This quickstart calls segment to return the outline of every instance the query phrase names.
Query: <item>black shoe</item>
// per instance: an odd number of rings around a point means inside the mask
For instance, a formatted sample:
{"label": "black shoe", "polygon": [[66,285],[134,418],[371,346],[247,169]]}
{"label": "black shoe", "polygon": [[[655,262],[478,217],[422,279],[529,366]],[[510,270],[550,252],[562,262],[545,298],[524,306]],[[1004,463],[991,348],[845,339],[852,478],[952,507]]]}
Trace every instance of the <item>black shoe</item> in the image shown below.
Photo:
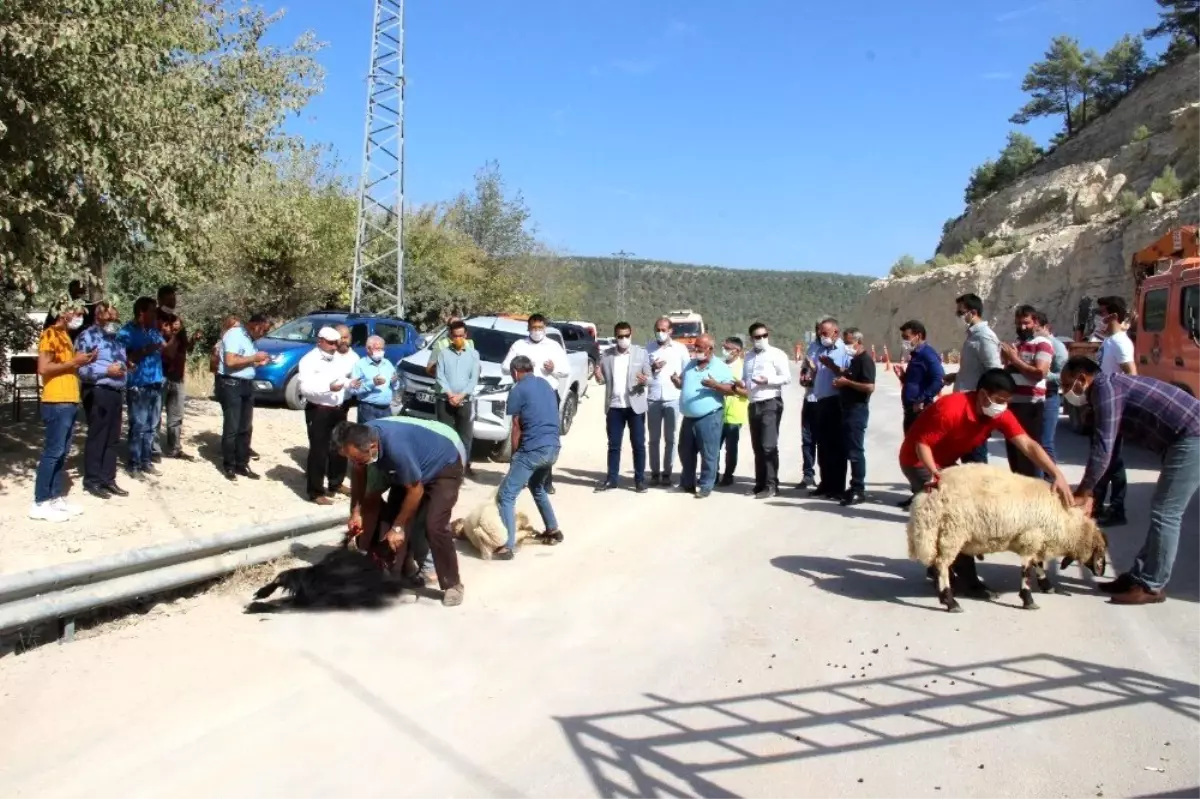
{"label": "black shoe", "polygon": [[145,482],[146,478],[143,472],[137,469],[126,469],[126,474],[128,478],[139,481]]}
{"label": "black shoe", "polygon": [[234,470],[237,475],[253,480],[257,480],[261,477],[247,466],[245,466]]}
{"label": "black shoe", "polygon": [[173,459],[188,462],[194,462],[197,460],[196,456],[180,451],[167,456]]}
{"label": "black shoe", "polygon": [[829,496],[828,491],[819,485],[810,488],[808,496],[811,498],[825,498]]}
{"label": "black shoe", "polygon": [[225,479],[232,482],[236,481],[237,475],[235,471],[231,469],[224,469],[222,473]]}
{"label": "black shoe", "polygon": [[683,493],[694,494],[696,493],[696,486],[686,486],[681,483],[678,487],[678,490]]}
{"label": "black shoe", "polygon": [[1129,573],[1122,573],[1113,580],[1106,583],[1100,583],[1096,585],[1097,590],[1106,594],[1118,594],[1123,593],[1133,588],[1134,582]]}
{"label": "black shoe", "polygon": [[765,488],[754,493],[754,498],[759,499],[774,498],[780,496],[779,488]]}
{"label": "black shoe", "polygon": [[635,484],[635,492],[640,494],[642,493],[646,493],[648,489],[645,482],[639,482]]}
{"label": "black shoe", "polygon": [[910,508],[913,502],[914,497],[910,496],[910,497],[895,504],[900,508],[906,510]]}
{"label": "black shoe", "polygon": [[153,452],[151,458],[152,462],[157,463],[162,462],[163,458],[163,454],[160,452]]}
{"label": "black shoe", "polygon": [[111,495],[119,497],[125,497],[129,496],[129,492],[118,486],[115,482],[104,484],[103,488]]}
{"label": "black shoe", "polygon": [[815,487],[815,482],[813,478],[805,477],[801,482],[796,485],[796,490],[803,490],[810,489]]}
{"label": "black shoe", "polygon": [[661,483],[660,475],[657,473],[651,473],[649,480],[649,484],[652,486],[659,486]]}
{"label": "black shoe", "polygon": [[163,472],[152,465],[148,465],[142,467],[141,471],[146,474],[156,477],[161,477],[163,474]]}
{"label": "black shoe", "polygon": [[618,487],[615,483],[611,483],[607,481],[601,481],[594,487],[594,492],[598,493],[615,489]]}
{"label": "black shoe", "polygon": [[1125,525],[1129,522],[1123,509],[1118,509],[1114,510],[1110,508],[1107,512],[1103,513],[1097,520],[1099,525],[1103,527],[1112,527]]}
{"label": "black shoe", "polygon": [[473,468],[468,464],[464,469],[464,477],[468,479],[475,479],[475,472]]}
{"label": "black shoe", "polygon": [[860,492],[848,492],[842,499],[840,503],[843,507],[857,505],[866,502],[866,499],[864,494]]}
{"label": "black shoe", "polygon": [[734,477],[731,475],[725,475],[720,481],[719,485],[723,487],[728,487],[734,485]]}
{"label": "black shoe", "polygon": [[107,500],[113,495],[102,486],[98,485],[85,485],[84,488],[85,492],[97,498]]}
{"label": "black shoe", "polygon": [[259,454],[251,448],[248,453],[250,460],[259,460]]}
{"label": "black shoe", "polygon": [[700,489],[694,493],[694,498],[699,499],[704,499],[709,497],[712,493],[710,489]]}
{"label": "black shoe", "polygon": [[553,484],[547,484],[545,487],[546,493],[552,495],[556,494],[556,489]]}

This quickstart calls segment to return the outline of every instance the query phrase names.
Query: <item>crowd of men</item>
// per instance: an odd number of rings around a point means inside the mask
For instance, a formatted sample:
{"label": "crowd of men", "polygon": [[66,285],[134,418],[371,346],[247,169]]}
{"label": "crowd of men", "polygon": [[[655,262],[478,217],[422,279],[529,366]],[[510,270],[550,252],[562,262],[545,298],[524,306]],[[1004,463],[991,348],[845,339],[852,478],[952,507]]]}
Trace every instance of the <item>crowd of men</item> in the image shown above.
{"label": "crowd of men", "polygon": [[[900,382],[904,437],[898,460],[913,493],[935,489],[941,470],[956,463],[988,462],[987,439],[995,431],[1005,438],[1008,465],[1014,472],[1046,480],[1067,504],[1079,505],[1108,526],[1125,523],[1122,436],[1127,435],[1163,457],[1146,544],[1129,571],[1099,588],[1120,604],[1161,603],[1177,550],[1182,514],[1200,484],[1200,401],[1170,385],[1136,374],[1126,303],[1118,296],[1100,299],[1093,338],[1100,342],[1099,361],[1069,357],[1041,311],[1024,304],[1014,311],[1012,340],[1004,343],[984,319],[981,298],[969,293],[956,299],[955,313],[966,328],[956,375],[947,375],[922,323],[914,319],[899,326],[906,356],[893,370]],[[348,327],[324,327],[298,367],[309,441],[306,486],[309,500],[326,506],[336,492],[351,496],[350,535],[385,564],[400,562],[404,578],[425,584],[422,565],[432,565],[446,605],[459,605],[464,595],[449,523],[463,480],[469,473],[473,395],[479,383],[479,361],[462,322],[454,320],[431,354],[429,370],[437,382],[437,421],[391,416],[391,397],[398,380],[380,338],[369,338],[364,358],[352,353]],[[748,426],[754,461],[753,496],[761,500],[780,493],[779,445],[785,392],[793,377],[786,353],[770,344],[769,328],[759,321],[749,326],[750,349],[735,335],[718,344],[705,333],[689,349],[673,339],[670,319],[661,318],[645,347],[633,343],[634,328],[624,321],[614,325],[615,344],[595,366],[594,379],[603,385],[608,445],[607,473],[595,491],[617,489],[626,430],[632,451],[635,492],[672,486],[701,500],[734,481],[743,426]],[[129,415],[127,475],[133,480],[159,475],[154,450],[164,401],[168,407],[164,457],[192,459],[180,448],[184,366],[195,337],[188,336],[175,310],[175,290],[168,286],[134,304],[134,319],[122,327],[111,303],[70,304],[49,319],[38,346],[46,443],[37,474],[32,518],[63,522],[80,511],[64,499],[63,469],[77,410],[83,404],[89,424],[84,460],[84,489],[103,500],[127,495],[115,480],[122,409]],[[860,332],[827,318],[818,324],[800,365],[802,481],[810,496],[855,505],[867,500],[865,440],[877,369]],[[508,540],[491,555],[509,561],[516,553],[515,502],[528,487],[543,521],[542,542],[557,544],[564,540],[551,502],[553,469],[561,450],[558,381],[567,374],[566,352],[545,334],[546,319],[536,313],[503,362],[514,383],[505,406],[512,419],[512,459],[495,500]],[[245,325],[229,316],[213,354],[217,395],[223,409],[222,470],[227,479],[259,477],[250,469],[254,369],[269,360],[254,344],[271,326],[266,316],[252,316]],[[1073,492],[1054,458],[1060,400],[1091,409],[1095,426],[1086,473]],[[960,591],[987,592],[970,557],[953,564]],[[347,421],[351,401],[358,404],[357,421]],[[649,475],[645,450],[649,422]]]}

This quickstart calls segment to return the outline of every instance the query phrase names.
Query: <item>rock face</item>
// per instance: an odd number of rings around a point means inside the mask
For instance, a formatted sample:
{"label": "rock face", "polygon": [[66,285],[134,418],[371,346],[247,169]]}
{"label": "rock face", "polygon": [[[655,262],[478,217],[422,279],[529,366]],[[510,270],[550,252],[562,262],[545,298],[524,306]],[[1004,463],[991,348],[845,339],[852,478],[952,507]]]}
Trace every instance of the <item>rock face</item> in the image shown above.
{"label": "rock face", "polygon": [[[1003,339],[1013,336],[1011,312],[1019,304],[1030,303],[1047,313],[1060,335],[1069,335],[1080,298],[1116,294],[1132,298],[1134,284],[1127,268],[1133,254],[1176,225],[1200,222],[1200,196],[1194,191],[1181,201],[1165,202],[1160,194],[1149,192],[1150,183],[1170,165],[1185,186],[1195,186],[1200,179],[1200,53],[1152,77],[1109,112],[1046,157],[1019,181],[975,204],[947,230],[938,251],[955,254],[970,240],[1020,238],[1026,246],[1017,253],[934,269],[920,275],[873,282],[854,319],[871,343],[899,350],[898,325],[912,318],[925,323],[933,345],[941,350],[959,349],[965,333],[954,315],[954,298],[965,293],[977,293],[985,303],[985,313]],[[1125,190],[1139,194],[1144,212],[1122,217],[1118,200]],[[1150,134],[1134,142],[1134,131],[1144,125]]]}

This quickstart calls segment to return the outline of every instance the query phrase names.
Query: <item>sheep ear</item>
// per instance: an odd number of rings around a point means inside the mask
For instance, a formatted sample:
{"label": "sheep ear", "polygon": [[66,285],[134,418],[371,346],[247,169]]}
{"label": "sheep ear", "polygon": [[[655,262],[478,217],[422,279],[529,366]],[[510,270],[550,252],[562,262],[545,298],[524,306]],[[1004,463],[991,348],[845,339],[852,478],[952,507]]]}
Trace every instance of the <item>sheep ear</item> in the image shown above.
{"label": "sheep ear", "polygon": [[1074,562],[1074,558],[1068,556],[1063,558],[1060,564],[1060,570],[1064,570],[1070,566]]}

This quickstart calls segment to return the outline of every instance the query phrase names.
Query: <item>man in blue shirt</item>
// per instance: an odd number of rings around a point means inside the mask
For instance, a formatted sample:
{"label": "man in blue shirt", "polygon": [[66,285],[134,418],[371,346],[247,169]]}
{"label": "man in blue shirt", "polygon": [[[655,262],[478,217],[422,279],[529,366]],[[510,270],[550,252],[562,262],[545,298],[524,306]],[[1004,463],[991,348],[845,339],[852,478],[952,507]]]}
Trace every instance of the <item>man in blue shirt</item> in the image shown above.
{"label": "man in blue shirt", "polygon": [[[711,335],[705,334],[698,337],[694,345],[695,357],[685,365],[682,374],[671,376],[672,381],[680,391],[680,410],[683,420],[680,433],[679,452],[681,467],[680,489],[702,499],[709,496],[716,482],[721,436],[723,429],[723,413],[725,397],[734,395],[738,382],[727,364],[713,357],[714,343]],[[696,477],[697,454],[700,459],[699,483]]]}
{"label": "man in blue shirt", "polygon": [[98,302],[94,310],[94,324],[83,331],[75,343],[78,352],[97,352],[96,359],[79,368],[78,375],[92,397],[88,407],[88,427],[84,451],[83,487],[86,492],[102,499],[114,496],[127,496],[128,492],[116,485],[117,454],[120,437],[123,399],[126,383],[127,358],[124,346],[117,336],[120,331],[119,314],[110,302]]}
{"label": "man in blue shirt", "polygon": [[507,414],[512,417],[512,456],[509,469],[498,489],[497,504],[508,535],[506,544],[493,552],[495,559],[511,560],[515,555],[516,535],[515,505],[518,496],[525,487],[529,488],[546,530],[538,538],[544,543],[554,545],[564,540],[547,491],[547,484],[560,451],[560,431],[558,395],[548,382],[533,375],[534,363],[528,356],[518,355],[511,360],[510,369],[514,382],[507,401]]}
{"label": "man in blue shirt", "polygon": [[911,355],[906,367],[896,366],[895,370],[902,383],[903,431],[906,433],[919,414],[936,400],[944,386],[944,371],[939,354],[926,340],[927,334],[926,328],[919,320],[909,320],[899,327],[903,349]]}
{"label": "man in blue shirt", "polygon": [[[387,417],[363,424],[340,422],[334,430],[331,443],[349,463],[351,480],[351,513],[348,525],[350,535],[374,541],[388,563],[400,562],[407,578],[418,578],[417,560],[424,556],[415,550],[420,546],[418,516],[425,515],[425,536],[434,561],[444,606],[460,606],[464,597],[456,550],[450,528],[451,517],[463,480],[464,451],[455,431],[442,423],[407,417]],[[385,490],[389,494],[385,504],[380,501]]]}
{"label": "man in blue shirt", "polygon": [[810,493],[811,497],[841,500],[845,495],[848,462],[844,437],[840,392],[832,383],[849,365],[851,357],[845,348],[836,319],[826,318],[818,327],[818,345],[815,350],[816,370],[811,391],[817,405],[817,416],[814,427],[817,433],[818,463],[820,472],[818,484]]}
{"label": "man in blue shirt", "polygon": [[474,397],[480,377],[480,355],[474,348],[468,346],[467,328],[463,320],[452,320],[448,327],[447,345],[438,350],[434,356],[436,365],[435,384],[437,395],[435,410],[438,421],[451,426],[456,430],[467,454],[466,476],[472,478],[473,474],[470,464],[470,457],[473,438],[474,410]]}
{"label": "man in blue shirt", "polygon": [[270,326],[270,318],[264,314],[254,314],[245,326],[235,323],[223,334],[218,349],[218,364],[217,393],[222,409],[223,420],[222,441],[222,471],[227,480],[234,481],[238,475],[257,480],[259,476],[249,468],[254,398],[255,368],[269,362],[269,354],[257,350],[253,341],[265,335]]}
{"label": "man in blue shirt", "polygon": [[366,355],[356,362],[350,373],[350,385],[358,381],[358,389],[351,389],[358,401],[357,419],[359,423],[364,423],[392,415],[391,404],[397,375],[395,366],[384,357],[385,343],[381,337],[372,335],[366,340]]}
{"label": "man in blue shirt", "polygon": [[129,455],[126,473],[134,479],[144,479],[145,474],[161,476],[161,472],[154,467],[152,461],[153,444],[161,413],[163,374],[161,353],[166,343],[159,330],[156,299],[149,297],[140,297],[134,304],[133,319],[119,331],[118,340],[125,349],[129,368],[126,394],[129,417]]}

